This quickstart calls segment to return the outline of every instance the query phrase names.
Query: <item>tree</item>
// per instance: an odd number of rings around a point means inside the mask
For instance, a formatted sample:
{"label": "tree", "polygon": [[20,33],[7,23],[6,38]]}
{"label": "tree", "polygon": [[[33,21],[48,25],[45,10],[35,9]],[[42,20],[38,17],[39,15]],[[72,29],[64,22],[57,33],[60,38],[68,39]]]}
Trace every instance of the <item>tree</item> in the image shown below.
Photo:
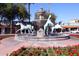
{"label": "tree", "polygon": [[[45,19],[48,19],[49,15],[51,15],[51,19],[50,17],[51,22],[55,24],[56,17],[54,13],[47,13],[47,11],[44,15]],[[45,23],[46,23],[47,20],[41,20],[40,22],[41,24],[42,29],[43,28]]]}
{"label": "tree", "polygon": [[2,17],[6,17],[5,16],[6,4],[2,4],[1,2],[0,7],[0,16],[2,20],[4,18]]}
{"label": "tree", "polygon": [[[55,24],[56,17],[54,13],[47,12],[47,11],[42,8],[37,12],[36,11],[35,18],[36,19],[38,19],[37,24],[39,28],[44,28],[44,26],[49,16],[50,14],[51,16],[50,20],[53,21],[51,22]],[[39,20],[40,18],[41,15],[41,20]]]}
{"label": "tree", "polygon": [[11,28],[10,33],[12,33],[12,21],[16,18],[14,17],[18,17],[20,19],[18,20],[23,19],[24,21],[25,18],[29,18],[29,14],[26,9],[25,6],[27,4],[20,4],[14,3],[16,4],[11,3],[3,4],[4,3],[0,4],[0,15],[3,17],[1,18],[6,17],[8,19],[11,25],[10,28]]}
{"label": "tree", "polygon": [[14,6],[15,10],[14,8],[15,11],[16,9],[15,14],[18,18],[19,16],[21,20],[21,18],[24,19],[31,17],[30,16],[30,15],[27,11],[25,7],[26,4],[17,4],[15,5]]}
{"label": "tree", "polygon": [[6,15],[6,16],[10,21],[11,17],[13,20],[16,16],[17,17],[20,19],[24,19],[29,18],[29,14],[26,9],[25,6],[25,4],[7,4]]}
{"label": "tree", "polygon": [[50,17],[48,16],[51,15],[50,21],[51,20],[55,25],[56,15],[53,13],[46,13],[46,18]]}

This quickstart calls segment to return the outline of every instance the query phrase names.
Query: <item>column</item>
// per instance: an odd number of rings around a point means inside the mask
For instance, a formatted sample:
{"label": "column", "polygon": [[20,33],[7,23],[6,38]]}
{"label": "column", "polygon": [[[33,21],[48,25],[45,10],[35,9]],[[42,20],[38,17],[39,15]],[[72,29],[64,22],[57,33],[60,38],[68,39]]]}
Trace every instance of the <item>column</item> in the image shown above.
{"label": "column", "polygon": [[1,28],[1,34],[5,34],[5,28]]}

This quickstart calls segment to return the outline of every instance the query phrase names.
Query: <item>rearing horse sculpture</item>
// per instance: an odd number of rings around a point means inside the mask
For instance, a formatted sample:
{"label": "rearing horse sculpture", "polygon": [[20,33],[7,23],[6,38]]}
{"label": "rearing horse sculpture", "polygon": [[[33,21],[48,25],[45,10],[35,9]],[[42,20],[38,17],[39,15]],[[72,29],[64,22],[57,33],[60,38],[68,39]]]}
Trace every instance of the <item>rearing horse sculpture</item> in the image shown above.
{"label": "rearing horse sculpture", "polygon": [[20,25],[20,29],[17,30],[16,33],[19,31],[21,31],[21,35],[22,34],[22,30],[27,29],[28,29],[29,34],[31,31],[32,33],[32,31],[34,27],[31,25],[26,25],[26,26],[21,23],[17,23],[16,25]]}
{"label": "rearing horse sculpture", "polygon": [[[48,27],[52,30],[52,29],[54,25],[51,21],[51,19],[50,21],[51,15],[49,15],[49,16],[46,23],[45,22],[44,29],[45,35],[48,35],[49,32]],[[51,27],[50,28],[50,26],[51,26]]]}

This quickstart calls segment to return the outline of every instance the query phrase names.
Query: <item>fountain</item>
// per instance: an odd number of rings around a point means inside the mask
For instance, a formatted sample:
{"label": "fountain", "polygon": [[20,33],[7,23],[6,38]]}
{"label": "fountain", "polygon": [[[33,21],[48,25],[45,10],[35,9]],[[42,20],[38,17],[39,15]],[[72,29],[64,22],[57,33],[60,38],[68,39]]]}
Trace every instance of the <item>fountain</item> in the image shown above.
{"label": "fountain", "polygon": [[41,27],[37,32],[37,37],[39,38],[43,38],[45,36],[44,31]]}
{"label": "fountain", "polygon": [[[35,39],[33,40],[38,39],[36,40],[41,39],[45,39],[44,35],[45,37],[45,33],[44,32],[46,31],[44,31],[46,26],[46,25],[45,23],[44,30],[41,28],[37,31],[37,36],[33,36],[32,33],[33,35],[33,31],[34,27],[30,25],[26,25],[26,26],[21,23],[17,23],[16,25],[20,25],[20,29],[17,30],[15,36],[15,40],[19,40],[20,41],[28,39],[27,40],[33,39],[31,40]],[[28,33],[24,33],[21,31],[25,29],[28,29]],[[48,21],[50,19],[51,15],[50,14],[47,20]],[[17,34],[18,31],[22,32],[19,34]],[[40,16],[40,18],[41,18],[41,17]]]}
{"label": "fountain", "polygon": [[[37,32],[37,35],[35,36],[32,35],[34,31],[33,32],[34,27],[30,25],[26,25],[26,26],[21,23],[17,23],[16,25],[20,25],[22,27],[15,32],[18,33],[16,32],[21,31],[21,34],[15,34],[15,40],[20,40],[18,41],[27,40],[40,40],[38,41],[43,40],[52,40],[50,39],[55,37],[56,36],[51,36],[53,37],[49,36],[49,33],[48,28],[46,31],[46,27],[49,25],[47,24],[52,25],[51,29],[52,27],[53,29],[54,25],[50,20],[51,15],[50,14],[45,25],[44,26],[44,31],[41,27]],[[22,29],[23,31],[24,29],[28,29],[28,33],[22,33]],[[47,35],[47,36],[44,35],[48,34]],[[50,38],[49,39],[49,37],[50,37]]]}

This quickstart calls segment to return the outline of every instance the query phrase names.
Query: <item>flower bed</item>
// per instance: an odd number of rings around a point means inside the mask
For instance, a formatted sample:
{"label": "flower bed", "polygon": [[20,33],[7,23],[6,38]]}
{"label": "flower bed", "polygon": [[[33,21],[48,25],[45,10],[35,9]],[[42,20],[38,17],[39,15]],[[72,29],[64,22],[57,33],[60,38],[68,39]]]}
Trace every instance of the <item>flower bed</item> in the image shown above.
{"label": "flower bed", "polygon": [[64,47],[55,47],[41,48],[37,47],[39,48],[34,48],[30,47],[32,48],[27,48],[21,47],[21,49],[16,50],[18,51],[14,51],[9,55],[12,56],[79,56],[79,45],[78,45],[71,47],[72,46]]}

